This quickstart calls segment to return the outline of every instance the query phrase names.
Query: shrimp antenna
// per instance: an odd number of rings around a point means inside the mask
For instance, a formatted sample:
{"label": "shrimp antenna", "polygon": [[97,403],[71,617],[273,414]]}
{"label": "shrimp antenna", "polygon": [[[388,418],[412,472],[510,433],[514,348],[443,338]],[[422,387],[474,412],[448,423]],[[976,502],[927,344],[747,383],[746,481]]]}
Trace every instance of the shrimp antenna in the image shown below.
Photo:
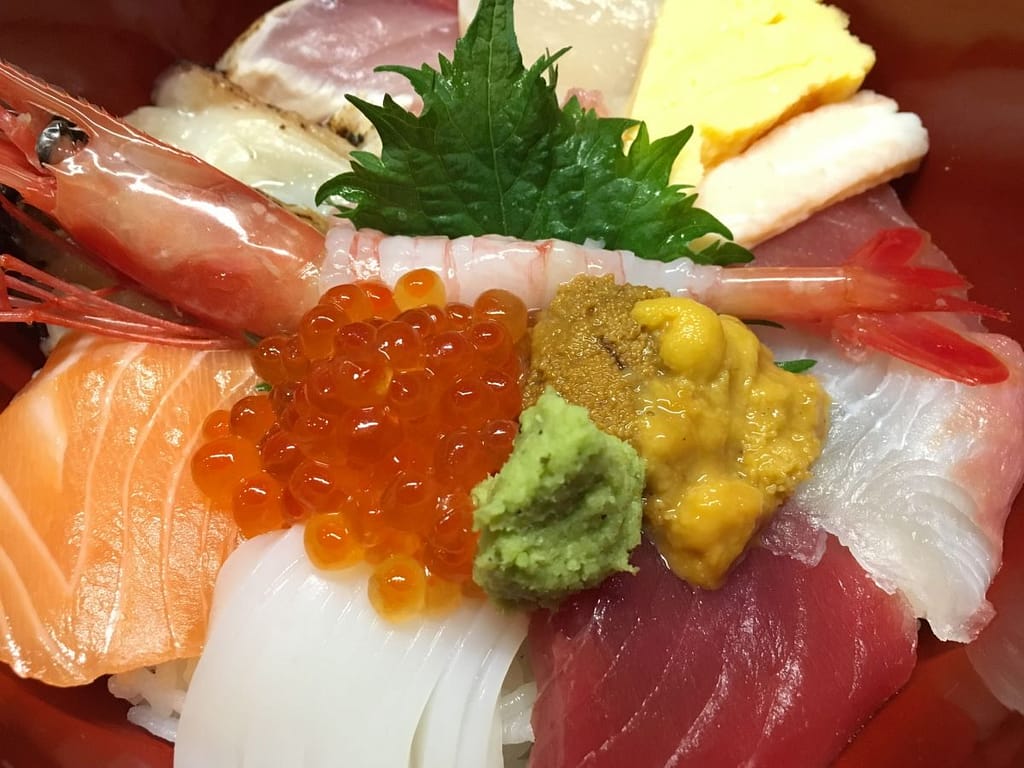
{"label": "shrimp antenna", "polygon": [[159,318],[121,305],[109,298],[120,290],[117,286],[94,290],[85,289],[54,277],[9,254],[0,254],[0,322],[45,323],[97,333],[109,337],[197,349],[218,349],[244,346],[244,342],[201,327]]}

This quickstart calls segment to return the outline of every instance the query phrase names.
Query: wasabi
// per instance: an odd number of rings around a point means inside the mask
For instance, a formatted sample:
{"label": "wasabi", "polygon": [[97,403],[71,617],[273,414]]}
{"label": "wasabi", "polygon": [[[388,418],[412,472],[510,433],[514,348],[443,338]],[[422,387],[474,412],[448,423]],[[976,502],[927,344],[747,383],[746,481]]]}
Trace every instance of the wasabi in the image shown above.
{"label": "wasabi", "polygon": [[570,404],[550,387],[521,416],[521,429],[510,457],[499,473],[481,482],[473,491],[475,527],[480,533],[473,579],[497,602],[508,605],[536,604],[549,606],[578,591],[597,585],[613,572],[632,571],[628,553],[640,543],[644,462],[630,445],[597,429],[585,408]]}

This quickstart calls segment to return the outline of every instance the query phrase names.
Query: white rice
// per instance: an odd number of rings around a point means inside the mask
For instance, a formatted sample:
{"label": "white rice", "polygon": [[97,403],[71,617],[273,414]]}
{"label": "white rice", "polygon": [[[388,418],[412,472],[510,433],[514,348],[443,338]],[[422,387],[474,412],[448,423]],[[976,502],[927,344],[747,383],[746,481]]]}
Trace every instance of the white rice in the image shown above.
{"label": "white rice", "polygon": [[153,667],[148,667],[112,676],[108,682],[109,691],[116,697],[127,700],[133,704],[127,715],[129,721],[172,743],[176,740],[177,729],[188,686],[199,659],[180,659]]}

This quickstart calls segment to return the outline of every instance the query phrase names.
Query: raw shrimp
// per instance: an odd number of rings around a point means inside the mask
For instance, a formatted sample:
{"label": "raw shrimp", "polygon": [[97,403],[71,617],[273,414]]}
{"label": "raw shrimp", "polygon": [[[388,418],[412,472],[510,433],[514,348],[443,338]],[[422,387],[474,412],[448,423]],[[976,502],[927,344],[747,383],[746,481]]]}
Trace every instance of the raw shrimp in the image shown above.
{"label": "raw shrimp", "polygon": [[[667,264],[638,258],[633,254],[550,240],[533,243],[502,237],[391,237],[341,224],[329,232],[325,259],[323,236],[282,208],[196,158],[162,144],[96,108],[76,100],[9,65],[0,63],[0,101],[10,106],[0,112],[0,183],[16,188],[27,202],[51,214],[76,241],[150,292],[237,337],[244,331],[263,334],[292,328],[325,288],[357,279],[382,279],[389,283],[411,268],[427,267],[441,273],[452,299],[470,300],[487,288],[507,288],[535,307],[544,306],[558,286],[578,274],[611,274],[622,281],[659,287],[703,301],[719,311],[744,317],[819,325],[854,354],[872,346],[952,379],[973,384],[998,382],[1008,377],[1006,366],[987,349],[968,340],[950,328],[917,312],[962,312],[1000,318],[1003,314],[955,295],[967,285],[955,273],[909,265],[926,240],[916,229],[891,230],[872,240],[843,267],[813,269],[748,267],[739,269],[699,266],[684,258]],[[0,289],[0,320],[22,320],[33,310],[35,319],[75,324],[78,305],[40,289],[31,297],[38,305],[15,312]],[[170,333],[131,326],[132,337],[172,341]],[[8,277],[0,287],[28,290]],[[50,293],[68,289],[51,280],[45,284]],[[8,257],[0,270],[22,271]],[[126,336],[116,327],[105,332]]]}
{"label": "raw shrimp", "polygon": [[[0,64],[0,138],[0,183],[16,189],[28,203],[51,215],[80,245],[151,292],[236,337],[244,330],[263,334],[295,326],[303,311],[316,300],[316,267],[323,250],[323,235],[257,192],[194,157],[160,143],[90,105],[77,100],[6,63]],[[8,262],[4,271],[20,266]]]}
{"label": "raw shrimp", "polygon": [[911,227],[885,230],[865,244],[846,265],[835,267],[752,267],[732,268],[698,265],[685,258],[666,263],[641,259],[627,251],[611,251],[558,241],[524,242],[505,237],[394,237],[341,224],[327,234],[327,255],[320,271],[321,289],[358,279],[381,279],[390,284],[412,269],[428,268],[442,276],[450,299],[469,303],[488,288],[503,288],[518,294],[529,306],[544,307],[559,286],[577,274],[612,275],[617,281],[663,288],[675,294],[697,299],[720,312],[748,319],[767,319],[820,327],[854,355],[872,347],[944,376],[968,384],[996,383],[1007,379],[1008,369],[990,350],[969,340],[950,327],[920,313],[955,312],[1004,319],[1005,314],[955,295],[968,286],[961,276],[949,271],[910,265],[928,242],[924,233]]}
{"label": "raw shrimp", "polygon": [[[31,323],[50,323],[131,340],[144,341],[158,338],[170,345],[212,349],[236,345],[235,340],[202,327],[173,321],[169,308],[155,305],[138,294],[132,295],[123,283],[124,279],[102,264],[89,264],[95,261],[74,242],[61,236],[0,194],[0,213],[4,218],[0,226],[10,227],[9,236],[22,241],[35,256],[75,262],[85,267],[99,266],[98,274],[82,275],[105,285],[97,290],[88,290],[65,281],[23,262],[12,255],[0,253],[0,321]],[[127,300],[167,316],[157,316],[123,304]],[[30,371],[16,380],[28,381]]]}

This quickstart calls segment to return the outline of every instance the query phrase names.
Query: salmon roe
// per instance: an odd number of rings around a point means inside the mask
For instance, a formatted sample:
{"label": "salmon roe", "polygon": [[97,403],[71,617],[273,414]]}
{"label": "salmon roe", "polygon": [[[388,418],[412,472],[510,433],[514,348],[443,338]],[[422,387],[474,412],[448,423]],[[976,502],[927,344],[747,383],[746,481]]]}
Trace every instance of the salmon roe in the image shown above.
{"label": "salmon roe", "polygon": [[480,594],[471,578],[478,536],[472,530],[471,488],[501,467],[511,452],[521,406],[522,352],[528,314],[520,299],[505,291],[487,291],[473,304],[447,303],[441,278],[427,270],[416,270],[400,278],[393,291],[381,283],[362,282],[332,287],[302,319],[295,334],[266,337],[253,350],[253,369],[273,390],[244,397],[229,410],[212,413],[203,425],[204,442],[192,456],[192,474],[197,485],[218,507],[230,509],[245,538],[305,521],[304,541],[309,558],[319,569],[336,570],[364,562],[372,567],[367,594],[378,612],[391,620],[452,609],[463,596]]}

